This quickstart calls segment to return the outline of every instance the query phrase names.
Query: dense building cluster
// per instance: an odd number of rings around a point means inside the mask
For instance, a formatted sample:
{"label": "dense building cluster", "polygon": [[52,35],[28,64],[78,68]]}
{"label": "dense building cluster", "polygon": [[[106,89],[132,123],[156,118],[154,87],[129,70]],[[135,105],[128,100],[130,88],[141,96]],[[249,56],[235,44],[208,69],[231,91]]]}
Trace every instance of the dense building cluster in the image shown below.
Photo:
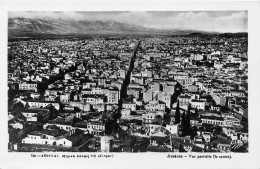
{"label": "dense building cluster", "polygon": [[9,151],[82,151],[95,152],[99,151],[112,152],[247,152],[248,146],[248,78],[247,35],[214,35],[192,34],[182,36],[137,38],[127,37],[115,37],[80,39],[74,38],[35,40],[21,40],[8,43],[8,101]]}

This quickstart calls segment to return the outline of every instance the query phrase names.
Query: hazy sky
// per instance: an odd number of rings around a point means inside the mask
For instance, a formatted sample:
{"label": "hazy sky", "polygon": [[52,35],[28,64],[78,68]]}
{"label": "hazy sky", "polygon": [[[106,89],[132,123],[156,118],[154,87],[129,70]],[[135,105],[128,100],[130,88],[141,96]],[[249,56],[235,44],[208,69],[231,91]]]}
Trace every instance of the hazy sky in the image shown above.
{"label": "hazy sky", "polygon": [[142,11],[108,12],[91,12],[79,11],[75,12],[71,11],[66,11],[62,12],[58,11],[53,12],[47,11],[27,12],[16,12],[12,11],[14,12],[9,12],[9,17],[15,17],[38,18],[46,17],[57,18],[67,18],[79,20],[110,20],[122,22],[151,28],[168,29],[178,29],[182,30],[186,29],[197,30],[209,31],[226,32],[247,32],[248,16],[247,11],[155,11]]}

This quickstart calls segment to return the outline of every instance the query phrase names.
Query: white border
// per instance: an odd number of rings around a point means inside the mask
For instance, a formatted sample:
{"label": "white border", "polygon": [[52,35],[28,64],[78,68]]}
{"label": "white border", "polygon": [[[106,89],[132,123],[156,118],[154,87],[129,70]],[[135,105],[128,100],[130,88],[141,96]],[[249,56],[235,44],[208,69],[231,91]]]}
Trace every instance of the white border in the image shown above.
{"label": "white border", "polygon": [[[0,65],[1,88],[0,137],[0,168],[19,168],[23,169],[32,168],[89,168],[167,168],[254,168],[260,168],[259,155],[259,136],[260,134],[258,121],[260,112],[258,108],[260,92],[259,91],[259,72],[260,63],[259,59],[260,55],[258,51],[260,45],[259,38],[259,30],[260,2],[232,1],[225,2],[223,1],[164,1],[152,1],[144,0],[140,1],[136,0],[118,1],[113,0],[106,1],[66,0],[37,0],[33,1],[29,0],[17,0],[13,1],[7,0],[0,0],[0,48],[1,66]],[[196,11],[207,10],[205,11],[214,10],[220,11],[229,10],[248,10],[249,54],[249,131],[249,153],[242,154],[234,153],[231,160],[227,159],[220,160],[212,159],[199,160],[195,159],[166,159],[168,153],[114,153],[114,158],[110,159],[82,159],[78,158],[74,159],[50,158],[31,158],[29,153],[8,153],[7,150],[8,135],[7,130],[7,44],[7,11],[188,11],[191,10]]]}

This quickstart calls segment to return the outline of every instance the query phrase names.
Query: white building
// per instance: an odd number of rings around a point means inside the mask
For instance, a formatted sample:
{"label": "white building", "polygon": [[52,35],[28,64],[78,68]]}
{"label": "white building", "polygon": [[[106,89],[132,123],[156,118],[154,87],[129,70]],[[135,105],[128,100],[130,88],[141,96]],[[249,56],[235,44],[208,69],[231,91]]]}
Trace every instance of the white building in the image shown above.
{"label": "white building", "polygon": [[35,83],[30,83],[22,82],[24,83],[19,83],[19,90],[30,90],[37,91],[37,84]]}
{"label": "white building", "polygon": [[204,101],[200,100],[192,100],[190,101],[191,105],[192,108],[196,108],[200,110],[205,110],[205,107],[206,103]]}
{"label": "white building", "polygon": [[178,134],[180,129],[180,125],[178,124],[174,124],[170,125],[166,125],[166,129],[172,134]]}
{"label": "white building", "polygon": [[27,102],[30,107],[43,108],[49,105],[53,105],[57,111],[58,110],[60,109],[60,104],[58,102],[46,101],[29,101]]}
{"label": "white building", "polygon": [[210,116],[206,117],[205,116],[201,117],[202,124],[203,123],[215,125],[221,126],[225,126],[224,119],[221,117]]}
{"label": "white building", "polygon": [[21,112],[25,117],[27,122],[46,122],[49,118],[50,112],[48,110],[40,109],[25,109],[27,110],[22,110]]}
{"label": "white building", "polygon": [[22,138],[22,143],[29,144],[35,144],[52,145],[57,145],[67,147],[72,147],[72,141],[69,140],[65,138],[67,134],[67,132],[58,132],[60,133],[53,132],[49,130],[43,130],[41,131],[36,131],[29,134],[23,140]]}
{"label": "white building", "polygon": [[160,103],[156,101],[152,101],[150,102],[145,107],[145,109],[149,111],[165,111],[165,104],[164,103]]}
{"label": "white building", "polygon": [[92,134],[96,136],[99,136],[104,135],[105,129],[105,124],[100,122],[88,122],[87,125],[87,129],[91,135]]}
{"label": "white building", "polygon": [[113,141],[113,137],[109,136],[102,136],[101,139],[100,143],[101,141],[101,152],[110,152],[112,147]]}
{"label": "white building", "polygon": [[122,105],[123,109],[131,109],[131,111],[135,111],[136,109],[136,104],[134,103],[123,103]]}

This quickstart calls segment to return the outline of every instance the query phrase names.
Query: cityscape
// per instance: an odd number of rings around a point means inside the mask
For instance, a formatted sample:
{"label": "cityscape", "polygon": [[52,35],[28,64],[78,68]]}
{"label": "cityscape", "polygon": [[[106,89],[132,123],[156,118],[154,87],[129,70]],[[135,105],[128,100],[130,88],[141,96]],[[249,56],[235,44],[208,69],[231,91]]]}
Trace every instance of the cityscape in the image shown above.
{"label": "cityscape", "polygon": [[[8,147],[9,152],[166,152],[205,152],[227,153],[231,152],[248,153],[248,49],[247,12],[243,11],[161,12],[74,12],[72,16],[65,12],[9,12],[8,25],[8,127],[9,140]],[[188,16],[197,22],[184,19]]]}

